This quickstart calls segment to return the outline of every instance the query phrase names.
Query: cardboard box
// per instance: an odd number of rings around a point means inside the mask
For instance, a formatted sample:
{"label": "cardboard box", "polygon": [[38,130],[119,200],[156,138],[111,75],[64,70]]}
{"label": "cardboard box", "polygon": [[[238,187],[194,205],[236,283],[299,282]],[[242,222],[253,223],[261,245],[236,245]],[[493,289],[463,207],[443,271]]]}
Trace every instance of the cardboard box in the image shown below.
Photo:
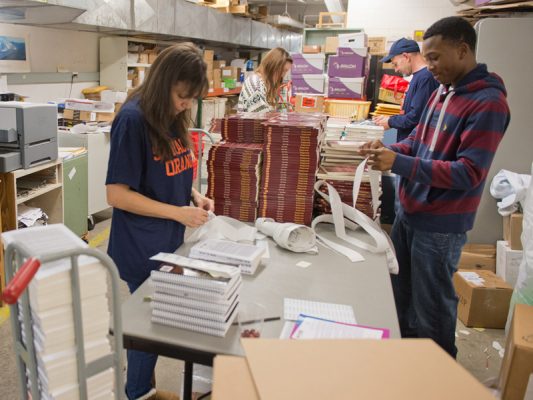
{"label": "cardboard box", "polygon": [[301,54],[297,53],[292,55],[293,63],[291,71],[292,76],[293,75],[322,74],[324,72],[325,62],[325,55],[321,53],[319,54]]}
{"label": "cardboard box", "polygon": [[139,53],[138,58],[138,63],[144,64],[148,64],[149,56],[147,52],[141,52],[143,53]]}
{"label": "cardboard box", "polygon": [[325,79],[322,74],[307,74],[303,75],[292,75],[292,92],[295,94],[324,94],[324,85]]}
{"label": "cardboard box", "polygon": [[[356,53],[347,51],[343,54],[352,54],[347,56],[339,55],[333,55],[329,57],[328,64],[328,77],[350,78],[365,77],[366,69],[366,57]],[[338,49],[339,53],[343,49],[348,50],[352,49],[339,47]],[[366,49],[364,53],[366,54]]]}
{"label": "cardboard box", "polygon": [[213,80],[213,88],[216,89],[220,89],[222,88],[222,84],[223,82],[220,76],[214,75]]}
{"label": "cardboard box", "polygon": [[237,67],[229,66],[221,68],[221,71],[222,79],[237,79],[239,78],[238,69]]}
{"label": "cardboard box", "polygon": [[523,222],[523,213],[514,213],[509,216],[503,217],[503,239],[508,242],[512,250],[523,250],[521,239],[522,230]]}
{"label": "cardboard box", "polygon": [[346,47],[363,48],[368,47],[368,36],[362,32],[357,33],[353,33],[343,34],[338,35],[339,43],[339,47]]}
{"label": "cardboard box", "polygon": [[83,111],[68,109],[63,110],[63,118],[71,120],[77,120],[85,122],[109,122],[113,121],[115,114],[114,112],[97,112]]}
{"label": "cardboard box", "polygon": [[303,53],[308,54],[314,54],[321,53],[321,46],[319,45],[304,45],[303,48]]}
{"label": "cardboard box", "polygon": [[226,61],[224,60],[216,60],[214,61],[213,62],[213,68],[216,69],[220,69],[224,67],[226,67]]}
{"label": "cardboard box", "polygon": [[207,69],[206,72],[207,77],[208,81],[212,81],[214,76],[214,72],[213,69]]}
{"label": "cardboard box", "polygon": [[214,58],[214,51],[212,50],[204,50],[204,56],[203,54],[204,61],[209,62],[213,62]]}
{"label": "cardboard box", "polygon": [[325,99],[324,95],[315,95],[297,94],[295,102],[295,112],[303,112],[322,113],[324,108],[324,99]]}
{"label": "cardboard box", "polygon": [[497,241],[497,252],[496,275],[502,278],[506,282],[513,287],[515,286],[518,277],[519,269],[523,256],[523,250],[512,250],[506,241]]}
{"label": "cardboard box", "polygon": [[496,271],[496,246],[487,244],[469,244],[464,245],[458,265],[458,269],[488,270],[494,272]]}
{"label": "cardboard box", "polygon": [[158,55],[158,51],[156,50],[147,50],[146,52],[148,55],[148,63],[151,64],[154,62]]}
{"label": "cardboard box", "polygon": [[514,311],[513,318],[506,345],[505,353],[500,372],[500,388],[502,389],[501,400],[523,400],[530,376],[533,372],[533,306],[522,304],[516,304]]}
{"label": "cardboard box", "polygon": [[364,96],[365,81],[365,77],[355,78],[329,77],[327,96],[331,98],[354,99],[360,99]]}
{"label": "cardboard box", "polygon": [[368,42],[369,54],[374,55],[385,55],[386,53],[386,49],[387,41],[386,37],[368,37]]}
{"label": "cardboard box", "polygon": [[333,54],[337,53],[337,49],[339,45],[339,40],[337,36],[332,36],[330,37],[326,37],[324,52],[327,54]]}
{"label": "cardboard box", "polygon": [[459,297],[458,308],[458,317],[467,327],[473,327],[503,329],[506,323],[511,296],[513,291],[512,287],[505,282],[491,271],[477,270],[479,271],[465,270],[460,270],[454,274],[453,281],[457,296]]}
{"label": "cardboard box", "polygon": [[212,399],[217,400],[244,400],[267,399],[285,400],[296,399],[316,400],[321,399],[352,399],[438,400],[461,399],[494,400],[488,390],[460,365],[429,339],[377,340],[292,340],[242,339],[242,345],[247,357],[216,356],[214,362]]}

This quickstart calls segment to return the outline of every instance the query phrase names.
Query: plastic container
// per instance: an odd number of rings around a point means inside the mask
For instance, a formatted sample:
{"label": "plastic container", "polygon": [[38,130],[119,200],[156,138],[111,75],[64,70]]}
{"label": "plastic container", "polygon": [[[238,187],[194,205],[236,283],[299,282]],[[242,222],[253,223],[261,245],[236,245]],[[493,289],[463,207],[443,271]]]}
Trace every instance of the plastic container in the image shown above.
{"label": "plastic container", "polygon": [[358,121],[367,119],[370,109],[371,101],[349,100],[325,99],[325,112],[332,117],[349,118],[353,119]]}

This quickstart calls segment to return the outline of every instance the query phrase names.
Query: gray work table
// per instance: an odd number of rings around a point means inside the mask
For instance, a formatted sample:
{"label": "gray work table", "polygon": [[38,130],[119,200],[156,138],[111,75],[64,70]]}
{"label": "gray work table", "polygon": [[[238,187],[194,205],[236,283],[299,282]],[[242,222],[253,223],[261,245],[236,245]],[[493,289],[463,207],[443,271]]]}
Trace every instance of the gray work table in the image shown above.
{"label": "gray work table", "polygon": [[[241,290],[241,303],[258,302],[267,307],[267,317],[282,317],[278,321],[264,322],[261,338],[279,338],[283,325],[283,299],[287,297],[314,301],[347,304],[353,307],[357,323],[370,326],[388,328],[392,338],[400,338],[399,328],[389,275],[383,254],[372,254],[361,250],[366,260],[358,263],[352,263],[346,257],[320,245],[318,256],[291,252],[278,246],[269,238],[270,259],[265,264],[259,267],[254,276],[243,275],[243,286]],[[192,362],[211,366],[214,357],[218,354],[235,355],[244,355],[240,345],[238,327],[232,326],[224,338],[216,337],[176,328],[151,323],[151,306],[144,298],[153,292],[147,281],[122,305],[124,348],[146,351],[169,357],[180,359],[186,362],[185,373],[192,372]],[[320,227],[320,232],[332,239],[332,226]],[[176,253],[187,256],[191,245],[182,245]],[[312,263],[308,268],[302,268],[295,265],[300,261]],[[185,381],[185,388],[189,389],[189,383]],[[361,238],[366,237],[361,233],[357,233]]]}

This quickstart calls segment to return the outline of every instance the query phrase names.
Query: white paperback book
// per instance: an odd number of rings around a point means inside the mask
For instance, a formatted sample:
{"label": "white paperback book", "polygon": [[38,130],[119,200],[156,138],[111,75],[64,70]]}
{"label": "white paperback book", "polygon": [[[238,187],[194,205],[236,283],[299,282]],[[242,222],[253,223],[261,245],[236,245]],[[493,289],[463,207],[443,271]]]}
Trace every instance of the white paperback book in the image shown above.
{"label": "white paperback book", "polygon": [[212,239],[208,239],[198,243],[191,248],[189,255],[192,258],[216,262],[238,266],[243,274],[254,274],[261,261],[261,258],[265,250],[258,246],[247,244],[233,242],[225,240]]}

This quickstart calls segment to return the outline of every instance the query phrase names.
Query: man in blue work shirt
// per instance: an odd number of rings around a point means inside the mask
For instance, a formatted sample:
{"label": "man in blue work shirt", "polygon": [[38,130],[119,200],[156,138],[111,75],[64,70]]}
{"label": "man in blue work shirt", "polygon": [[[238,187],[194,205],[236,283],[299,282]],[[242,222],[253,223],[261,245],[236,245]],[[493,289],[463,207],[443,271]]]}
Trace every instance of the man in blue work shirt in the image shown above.
{"label": "man in blue work shirt", "polygon": [[405,38],[401,38],[393,44],[388,55],[381,60],[384,63],[392,62],[395,70],[405,76],[413,75],[406,95],[402,106],[403,114],[394,116],[380,116],[374,117],[374,122],[379,125],[387,129],[393,128],[397,129],[397,142],[401,141],[409,136],[412,131],[418,124],[423,110],[431,94],[439,85],[432,75],[428,70],[424,59],[420,52],[419,46],[417,42]]}

